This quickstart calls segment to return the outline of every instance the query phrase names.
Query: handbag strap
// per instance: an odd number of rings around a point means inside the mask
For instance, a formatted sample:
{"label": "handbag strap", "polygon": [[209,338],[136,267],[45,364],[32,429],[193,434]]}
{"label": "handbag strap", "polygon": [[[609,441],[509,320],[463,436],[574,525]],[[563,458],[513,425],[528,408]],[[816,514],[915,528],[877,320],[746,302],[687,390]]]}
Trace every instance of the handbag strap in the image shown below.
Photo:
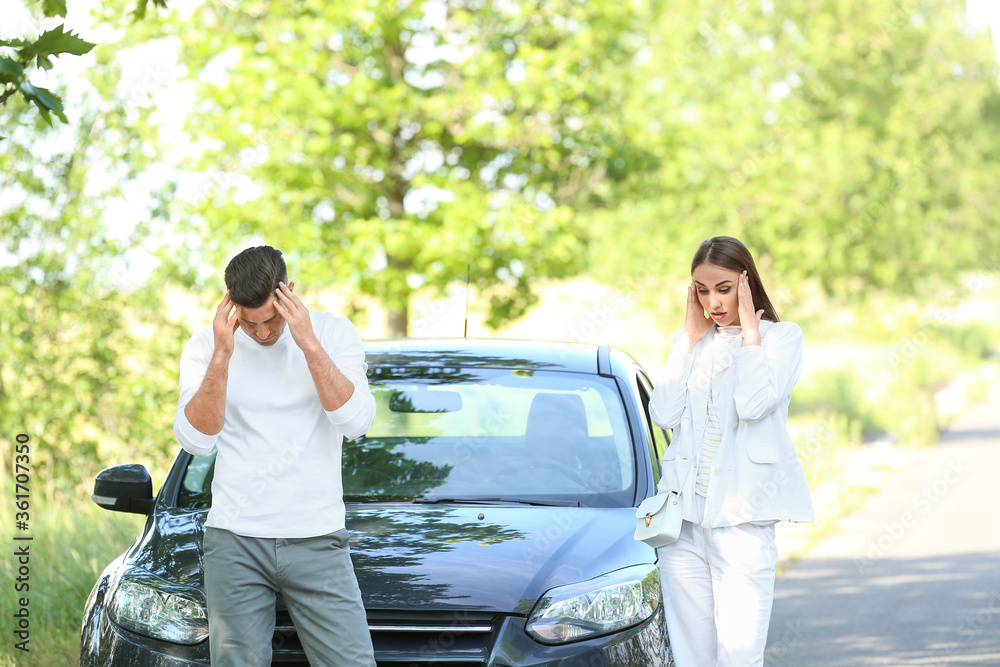
{"label": "handbag strap", "polygon": [[697,467],[697,460],[693,461],[691,467],[690,465],[686,475],[684,479],[681,483],[678,489],[678,493],[681,494],[686,486],[688,480],[693,472],[695,467]]}

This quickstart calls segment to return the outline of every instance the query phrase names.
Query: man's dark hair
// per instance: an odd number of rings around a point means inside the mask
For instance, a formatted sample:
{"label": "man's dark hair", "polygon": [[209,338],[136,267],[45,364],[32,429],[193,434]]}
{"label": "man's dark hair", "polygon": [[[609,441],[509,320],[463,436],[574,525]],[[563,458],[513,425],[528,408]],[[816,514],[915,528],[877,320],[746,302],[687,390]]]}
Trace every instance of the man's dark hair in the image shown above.
{"label": "man's dark hair", "polygon": [[246,249],[232,259],[225,270],[225,282],[230,294],[231,300],[237,305],[248,308],[258,308],[264,305],[269,298],[273,298],[280,282],[287,283],[287,269],[280,250],[267,246],[259,246]]}

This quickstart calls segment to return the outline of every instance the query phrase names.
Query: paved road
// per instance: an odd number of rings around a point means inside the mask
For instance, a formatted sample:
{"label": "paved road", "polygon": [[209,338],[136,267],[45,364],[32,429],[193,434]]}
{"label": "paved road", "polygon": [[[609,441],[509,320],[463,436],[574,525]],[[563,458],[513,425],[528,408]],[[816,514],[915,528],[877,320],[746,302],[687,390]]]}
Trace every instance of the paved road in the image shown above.
{"label": "paved road", "polygon": [[883,487],[840,525],[837,533],[817,545],[808,556],[789,567],[778,579],[765,664],[769,667],[967,666],[1000,665],[1000,384],[987,399],[958,420],[935,447],[914,451],[901,448]]}

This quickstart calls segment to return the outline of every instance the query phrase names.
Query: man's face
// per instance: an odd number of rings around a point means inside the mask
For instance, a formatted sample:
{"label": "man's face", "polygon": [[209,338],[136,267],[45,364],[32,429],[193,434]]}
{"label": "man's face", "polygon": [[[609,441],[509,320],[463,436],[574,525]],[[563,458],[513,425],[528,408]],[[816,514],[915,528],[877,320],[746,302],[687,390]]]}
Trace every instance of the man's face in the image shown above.
{"label": "man's face", "polygon": [[273,304],[273,298],[258,308],[248,308],[240,306],[237,312],[239,324],[246,334],[257,343],[263,346],[273,345],[278,339],[287,323],[277,311]]}

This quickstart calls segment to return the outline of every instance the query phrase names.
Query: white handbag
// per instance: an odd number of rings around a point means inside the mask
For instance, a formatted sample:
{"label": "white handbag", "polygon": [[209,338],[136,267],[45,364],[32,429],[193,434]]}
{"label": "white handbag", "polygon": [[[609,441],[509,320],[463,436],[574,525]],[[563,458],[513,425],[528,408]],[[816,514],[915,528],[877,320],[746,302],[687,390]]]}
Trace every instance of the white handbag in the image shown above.
{"label": "white handbag", "polygon": [[683,517],[683,498],[681,490],[686,485],[691,469],[678,490],[661,493],[645,499],[635,511],[636,523],[634,538],[656,548],[662,547],[673,543],[679,536],[681,529]]}

